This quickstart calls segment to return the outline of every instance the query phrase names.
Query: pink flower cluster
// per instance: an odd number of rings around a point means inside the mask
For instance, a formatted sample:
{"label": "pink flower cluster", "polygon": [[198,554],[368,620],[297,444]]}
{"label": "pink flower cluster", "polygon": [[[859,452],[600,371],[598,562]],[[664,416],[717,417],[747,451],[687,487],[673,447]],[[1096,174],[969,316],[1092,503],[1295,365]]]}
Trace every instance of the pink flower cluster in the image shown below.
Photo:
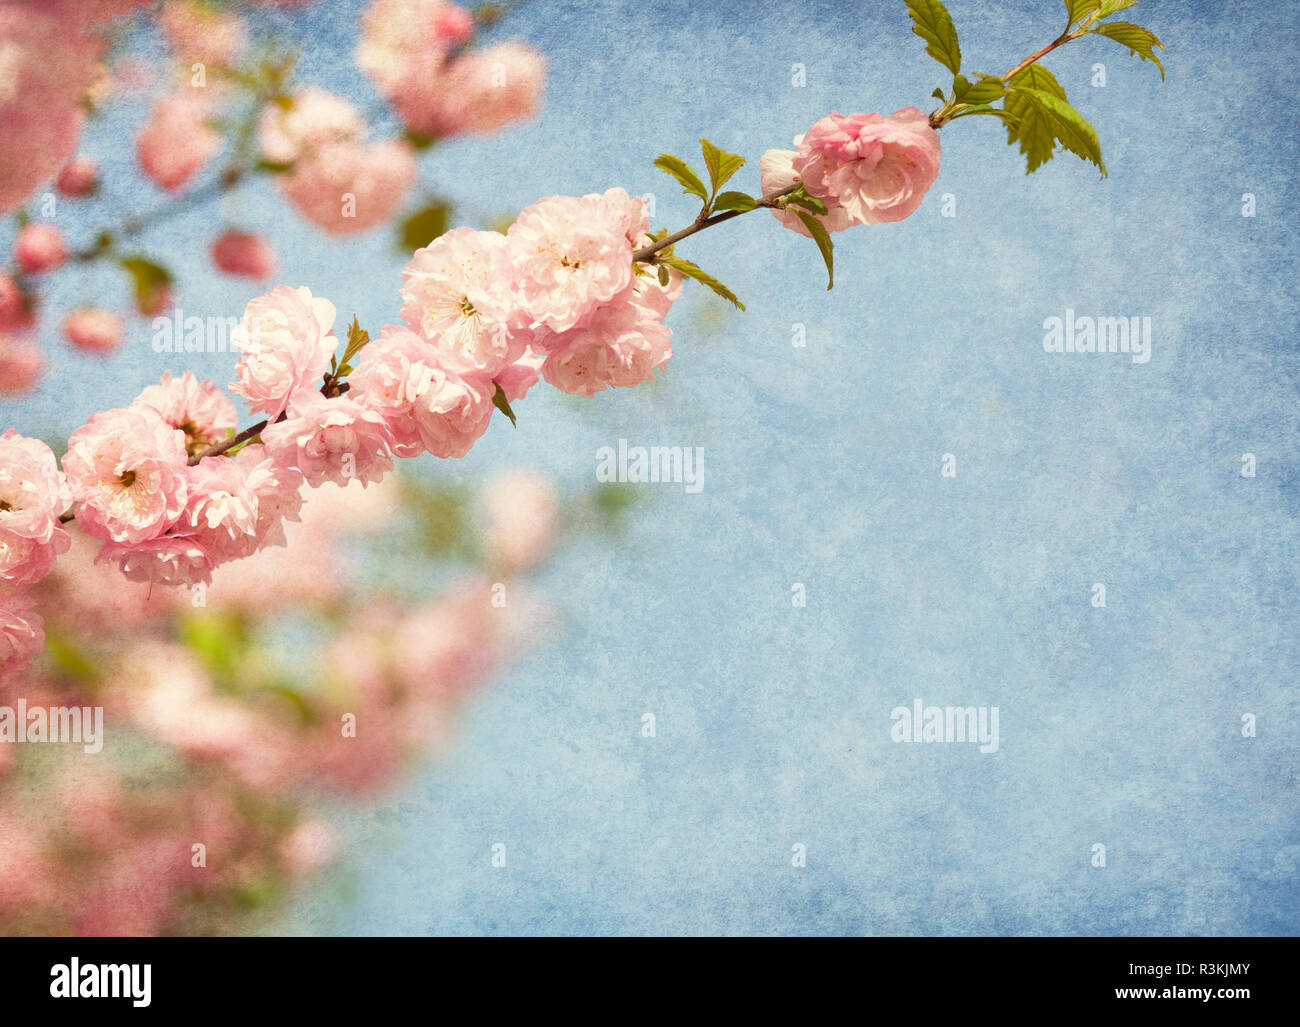
{"label": "pink flower cluster", "polygon": [[475,31],[474,18],[468,11],[444,0],[373,0],[362,19],[362,33],[356,54],[358,64],[414,132],[433,138],[469,132],[489,132],[533,114],[545,84],[546,64],[544,57],[524,44],[512,41],[480,49],[466,49]]}
{"label": "pink flower cluster", "polygon": [[360,112],[349,101],[320,89],[308,88],[292,96],[287,105],[269,104],[261,114],[258,132],[259,147],[265,160],[288,167],[279,177],[280,190],[300,214],[331,235],[340,235],[363,231],[389,218],[416,179],[415,157],[410,147],[399,139],[365,143],[366,123]]}
{"label": "pink flower cluster", "polygon": [[[915,107],[905,108],[886,118],[874,113],[843,116],[833,111],[795,139],[796,151],[770,150],[759,160],[764,195],[802,182],[806,191],[826,204],[828,214],[818,217],[828,232],[841,231],[851,226],[900,221],[913,214],[937,177],[941,150],[938,132],[930,126],[927,116]],[[773,211],[785,226],[804,235],[810,234],[800,219],[790,211]]]}

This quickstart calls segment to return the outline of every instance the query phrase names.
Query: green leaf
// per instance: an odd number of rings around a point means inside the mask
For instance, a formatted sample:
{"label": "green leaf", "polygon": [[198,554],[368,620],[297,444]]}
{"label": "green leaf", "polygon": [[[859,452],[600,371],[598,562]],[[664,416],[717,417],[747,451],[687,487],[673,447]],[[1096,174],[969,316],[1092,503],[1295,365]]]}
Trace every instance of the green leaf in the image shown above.
{"label": "green leaf", "polygon": [[399,227],[399,246],[403,253],[409,254],[415,250],[426,246],[446,231],[449,214],[449,206],[442,201],[433,201],[403,221]]}
{"label": "green leaf", "polygon": [[736,210],[752,210],[756,204],[755,199],[747,194],[740,192],[728,191],[717,196],[712,208],[717,211]]}
{"label": "green leaf", "polygon": [[1050,71],[1039,65],[1032,65],[1010,79],[1005,105],[1009,144],[1019,143],[1021,153],[1027,158],[1027,173],[1031,173],[1055,155],[1056,140],[1049,117],[1028,97],[1019,95],[1014,91],[1018,87],[1032,88],[1052,93],[1064,100],[1066,96],[1065,91]]}
{"label": "green leaf", "polygon": [[955,75],[960,71],[961,55],[957,34],[951,18],[943,4],[936,0],[907,0],[908,14],[914,22],[913,32],[927,42],[926,52]]}
{"label": "green leaf", "polygon": [[700,141],[714,194],[727,181],[746,163],[743,157],[725,152],[704,138]]}
{"label": "green leaf", "polygon": [[255,170],[276,174],[281,174],[286,173],[292,170],[294,166],[294,162],[276,162],[265,160],[259,160],[255,166]]}
{"label": "green leaf", "polygon": [[1081,19],[1099,8],[1102,0],[1064,0],[1071,26]]}
{"label": "green leaf", "polygon": [[665,264],[677,270],[683,275],[701,283],[709,288],[716,294],[727,300],[743,311],[745,307],[739,300],[725,285],[690,261],[674,256],[665,256],[661,253],[655,256],[658,263]]}
{"label": "green leaf", "polygon": [[669,286],[671,279],[668,268],[661,264],[658,271],[658,281],[661,287],[666,288]]}
{"label": "green leaf", "polygon": [[991,103],[999,99],[1004,95],[1006,86],[1000,77],[988,75],[980,75],[978,81],[970,86],[960,100],[965,103],[973,105],[978,105]]}
{"label": "green leaf", "polygon": [[786,198],[786,206],[796,206],[803,207],[819,215],[826,215],[828,211],[823,201],[816,197],[810,196],[802,186],[797,191]]}
{"label": "green leaf", "polygon": [[121,259],[121,265],[132,277],[135,302],[141,313],[156,313],[159,300],[173,281],[171,273],[160,265],[140,256],[132,256]]}
{"label": "green leaf", "polygon": [[700,178],[684,161],[677,157],[669,154],[660,154],[654,162],[654,166],[675,178],[684,188],[684,193],[696,195],[707,203],[709,198],[709,194]]}
{"label": "green leaf", "polygon": [[422,152],[429,149],[437,140],[437,136],[418,132],[413,129],[408,129],[403,132],[402,137],[412,148],[418,152]]}
{"label": "green leaf", "polygon": [[952,116],[949,120],[955,120],[969,116],[985,115],[998,117],[1010,124],[1014,124],[1016,120],[1013,115],[1002,109],[985,104],[972,106]]}
{"label": "green leaf", "polygon": [[970,83],[967,77],[961,74],[955,74],[953,82],[953,90],[954,100],[961,101],[970,87]]}
{"label": "green leaf", "polygon": [[1099,20],[1106,18],[1120,11],[1136,5],[1140,0],[1102,0],[1100,7]]}
{"label": "green leaf", "polygon": [[1160,70],[1162,81],[1166,75],[1163,66],[1154,52],[1154,48],[1164,49],[1164,45],[1152,32],[1135,24],[1124,22],[1116,22],[1097,25],[1089,30],[1089,34],[1097,34],[1113,40],[1125,47],[1143,60],[1151,60]]}
{"label": "green leaf", "polygon": [[941,87],[936,87],[930,96],[940,100],[945,100],[945,95]]}
{"label": "green leaf", "polygon": [[795,209],[795,213],[806,226],[816,242],[827,267],[829,279],[828,284],[828,291],[833,288],[833,243],[824,226],[815,216],[802,210]]}
{"label": "green leaf", "polygon": [[492,400],[495,407],[508,417],[513,426],[517,427],[516,417],[511,407],[504,391],[500,384],[494,381],[495,390]]}
{"label": "green leaf", "polygon": [[343,376],[351,372],[352,368],[349,361],[361,351],[370,341],[369,333],[360,327],[358,318],[355,314],[352,321],[348,327],[347,340],[341,364],[336,371],[339,376]]}
{"label": "green leaf", "polygon": [[1015,90],[1018,94],[1029,99],[1036,107],[1054,140],[1083,159],[1090,161],[1100,168],[1102,177],[1106,177],[1107,173],[1101,152],[1100,144],[1094,129],[1065,99],[1045,90],[1019,88]]}

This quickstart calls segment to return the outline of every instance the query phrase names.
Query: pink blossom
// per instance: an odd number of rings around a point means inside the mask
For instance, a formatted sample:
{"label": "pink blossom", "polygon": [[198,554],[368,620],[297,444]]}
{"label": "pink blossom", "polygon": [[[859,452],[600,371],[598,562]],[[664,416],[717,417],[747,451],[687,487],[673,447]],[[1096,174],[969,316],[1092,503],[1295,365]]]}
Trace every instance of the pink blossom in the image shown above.
{"label": "pink blossom", "polygon": [[160,98],[153,107],[149,121],[138,134],[136,140],[137,159],[143,172],[163,189],[174,190],[185,184],[215,156],[222,146],[222,135],[204,122],[210,113],[204,99],[183,95]]}
{"label": "pink blossom", "polygon": [[[786,189],[800,180],[792,168],[797,151],[772,149],[766,152],[760,157],[761,193],[766,195]],[[840,232],[855,224],[850,214],[832,197],[822,199],[829,212],[825,215],[813,214],[829,232]],[[799,216],[791,210],[780,210],[773,208],[772,212],[785,227],[810,239],[811,234]]]}
{"label": "pink blossom", "polygon": [[653,310],[637,301],[603,305],[582,326],[555,334],[541,330],[533,341],[537,349],[547,355],[541,372],[547,381],[563,391],[588,397],[608,387],[630,387],[652,380],[655,369],[661,369],[672,356],[671,332]]}
{"label": "pink blossom", "polygon": [[89,534],[105,540],[135,544],[159,537],[174,524],[186,505],[186,456],[183,433],[169,426],[158,413],[144,407],[108,410],[94,415],[71,435],[63,464],[76,503],[79,522]]}
{"label": "pink blossom", "polygon": [[433,347],[421,337],[403,327],[384,326],[379,336],[362,350],[359,366],[350,379],[357,402],[381,415],[393,436],[393,451],[400,456],[413,456],[425,450],[441,457],[463,457],[486,429],[492,415],[495,386],[484,373],[459,373],[441,366]]}
{"label": "pink blossom", "polygon": [[458,228],[444,234],[417,252],[402,273],[403,320],[431,344],[442,366],[494,375],[523,354],[528,335],[518,322],[517,305],[511,285],[513,273],[506,237],[498,233]]}
{"label": "pink blossom", "polygon": [[554,536],[558,513],[558,503],[554,488],[546,479],[532,471],[522,469],[499,473],[486,484],[484,492],[485,521],[483,526],[482,547],[494,567],[510,572],[525,570],[538,562],[548,549]]}
{"label": "pink blossom", "polygon": [[448,34],[447,29],[456,27],[443,21],[451,5],[444,0],[371,0],[361,19],[361,33],[356,52],[356,62],[383,95],[392,101],[399,95],[418,90],[438,77],[451,46],[457,41]]}
{"label": "pink blossom", "polygon": [[229,65],[246,45],[246,31],[243,19],[236,13],[191,0],[167,0],[158,19],[158,23],[172,48],[182,57],[218,65]]}
{"label": "pink blossom", "polygon": [[359,141],[365,133],[366,123],[359,110],[345,98],[315,87],[309,87],[293,94],[287,106],[276,103],[268,104],[259,115],[258,141],[263,157],[270,162],[289,164],[335,143]]}
{"label": "pink blossom", "polygon": [[20,230],[15,242],[14,257],[21,270],[28,273],[46,272],[59,266],[67,259],[67,252],[61,231],[51,223],[30,223]]}
{"label": "pink blossom", "polygon": [[5,157],[0,163],[0,213],[19,206],[36,187],[51,178],[75,150],[85,116],[83,100],[98,75],[102,42],[68,24],[62,13],[29,4],[0,4],[0,139],[4,139]]}
{"label": "pink blossom", "polygon": [[247,549],[248,553],[272,546],[287,546],[284,523],[299,521],[303,502],[302,490],[305,478],[298,468],[291,466],[275,454],[264,444],[251,444],[242,448],[234,459],[244,473],[247,486],[257,498],[257,522],[254,535]]}
{"label": "pink blossom", "polygon": [[538,382],[545,358],[529,348],[519,359],[509,365],[495,376],[493,381],[501,386],[508,402],[512,404],[524,398],[532,387]]}
{"label": "pink blossom", "polygon": [[554,331],[570,330],[592,314],[596,308],[626,290],[632,279],[632,246],[625,233],[626,213],[600,195],[593,194],[582,197],[554,196],[539,201],[524,209],[507,233],[521,307],[536,328],[540,324]]}
{"label": "pink blossom", "polygon": [[213,261],[217,268],[225,273],[261,280],[269,277],[275,272],[276,260],[274,250],[264,236],[249,232],[229,231],[224,233],[214,241],[211,252]]}
{"label": "pink blossom", "polygon": [[419,80],[406,79],[390,98],[406,124],[418,132],[435,138],[468,132],[488,133],[535,114],[545,84],[547,67],[545,58],[522,42],[512,41],[478,50],[472,50],[452,58],[438,73]]}
{"label": "pink blossom", "polygon": [[438,37],[455,46],[464,45],[475,33],[475,20],[470,11],[451,3],[443,3],[434,20],[434,30]]}
{"label": "pink blossom", "polygon": [[402,141],[388,140],[366,146],[355,142],[330,143],[322,145],[299,158],[290,172],[279,176],[279,189],[301,215],[331,235],[345,235],[364,231],[387,220],[400,204],[416,177],[415,157],[410,147]]}
{"label": "pink blossom", "polygon": [[858,225],[900,221],[914,212],[939,173],[940,145],[939,134],[930,126],[926,115],[914,107],[907,107],[884,119],[878,114],[859,114],[846,117],[834,112],[818,121],[802,136],[796,139],[797,153],[792,162],[794,173],[802,178],[809,193],[825,201],[833,198]]}
{"label": "pink blossom", "polygon": [[280,854],[291,873],[302,874],[315,870],[331,862],[337,849],[337,841],[333,829],[320,819],[307,819],[296,825],[281,845]]}
{"label": "pink blossom", "polygon": [[170,586],[183,586],[210,582],[215,560],[192,534],[167,534],[138,543],[105,542],[96,559],[96,563],[114,563],[122,574],[131,581]]}
{"label": "pink blossom", "polygon": [[34,388],[44,368],[44,358],[40,349],[25,339],[7,335],[0,329],[0,394],[7,395],[22,394]]}
{"label": "pink blossom", "polygon": [[199,381],[193,373],[188,371],[178,378],[173,379],[171,371],[163,373],[160,384],[146,387],[132,402],[131,407],[148,407],[160,414],[166,423],[184,433],[187,453],[193,455],[224,440],[238,424],[238,414],[234,403],[210,380]]}
{"label": "pink blossom", "polygon": [[382,415],[345,396],[329,399],[312,389],[301,389],[292,396],[286,420],[271,425],[261,433],[269,452],[286,463],[295,464],[302,472],[308,484],[315,486],[327,481],[343,484],[354,477],[364,484],[378,480],[393,467],[392,449],[393,437]]}
{"label": "pink blossom", "polygon": [[331,331],[336,313],[334,305],[324,298],[313,296],[307,287],[293,288],[281,285],[247,304],[242,322],[231,332],[231,343],[242,354],[236,365],[237,382],[231,383],[231,390],[246,399],[252,411],[266,413],[272,423],[283,412],[295,390],[310,386],[323,377],[337,341]]}
{"label": "pink blossom", "polygon": [[73,197],[81,197],[92,193],[98,188],[99,178],[98,164],[91,158],[78,155],[62,167],[56,180],[56,188],[65,195]]}
{"label": "pink blossom", "polygon": [[72,541],[59,522],[60,515],[71,505],[72,495],[65,476],[59,469],[53,453],[43,442],[21,436],[10,428],[0,439],[0,578],[16,585],[29,585],[45,577],[53,567],[55,557],[68,551]]}
{"label": "pink blossom", "polygon": [[64,321],[63,329],[66,337],[76,348],[99,353],[111,352],[120,345],[125,333],[125,324],[121,316],[112,311],[96,308],[84,308],[70,313]]}
{"label": "pink blossom", "polygon": [[45,647],[44,620],[36,611],[36,602],[28,596],[17,592],[0,591],[0,684],[6,684],[29,667],[34,659]]}
{"label": "pink blossom", "polygon": [[0,332],[16,328],[27,316],[26,304],[22,293],[14,279],[7,274],[0,272]]}

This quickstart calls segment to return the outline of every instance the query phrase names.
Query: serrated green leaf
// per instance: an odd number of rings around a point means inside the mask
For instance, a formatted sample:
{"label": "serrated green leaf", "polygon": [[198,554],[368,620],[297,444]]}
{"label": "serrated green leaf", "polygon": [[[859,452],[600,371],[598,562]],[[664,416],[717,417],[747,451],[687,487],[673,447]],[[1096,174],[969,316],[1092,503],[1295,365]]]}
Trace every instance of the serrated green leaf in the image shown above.
{"label": "serrated green leaf", "polygon": [[684,161],[677,157],[669,154],[660,154],[654,162],[654,166],[673,177],[684,187],[684,193],[695,195],[707,203],[709,196],[708,192],[701,179]]}
{"label": "serrated green leaf", "polygon": [[975,83],[971,84],[965,93],[961,98],[961,102],[973,105],[989,104],[1001,98],[1005,92],[1005,85],[999,77],[990,75],[981,75]]}
{"label": "serrated green leaf", "polygon": [[743,311],[745,308],[743,304],[725,285],[690,261],[677,257],[666,257],[661,253],[655,256],[657,261],[675,269],[685,276],[701,283],[709,288],[716,294],[727,300]]}
{"label": "serrated green leaf", "polygon": [[1023,87],[1051,93],[1064,100],[1066,96],[1064,89],[1049,70],[1039,65],[1032,65],[1012,78],[1009,83],[1010,91],[1006,94],[1005,109],[1009,144],[1019,144],[1020,151],[1027,159],[1027,173],[1031,173],[1055,155],[1056,139],[1049,116],[1027,96],[1018,95],[1015,89]]}
{"label": "serrated green leaf", "polygon": [[936,87],[930,96],[940,100],[945,100],[945,95],[941,87]]}
{"label": "serrated green leaf", "polygon": [[1082,115],[1064,99],[1044,90],[1017,88],[1016,93],[1029,99],[1043,116],[1054,140],[1083,159],[1090,161],[1099,167],[1102,177],[1106,177],[1107,173],[1101,152],[1100,144],[1095,131]]}
{"label": "serrated green leaf", "polygon": [[955,74],[953,82],[953,92],[954,100],[961,102],[970,87],[970,83],[967,77],[961,74]]}
{"label": "serrated green leaf", "polygon": [[939,0],[907,0],[908,16],[915,22],[913,32],[927,42],[926,52],[955,75],[960,72],[961,54],[957,34],[949,13]]}
{"label": "serrated green leaf", "polygon": [[399,227],[399,246],[403,253],[407,254],[428,245],[446,231],[449,217],[449,207],[445,202],[438,200],[430,203],[403,221]]}
{"label": "serrated green leaf", "polygon": [[817,244],[827,268],[829,277],[828,286],[828,291],[833,288],[833,243],[827,231],[820,221],[813,214],[798,209],[794,211],[808,229]]}
{"label": "serrated green leaf", "polygon": [[1100,7],[1099,19],[1104,19],[1120,11],[1136,5],[1140,0],[1102,0]]}
{"label": "serrated green leaf", "polygon": [[745,162],[744,158],[724,151],[705,139],[700,139],[701,146],[714,194],[727,181],[728,181]]}
{"label": "serrated green leaf", "polygon": [[1071,26],[1081,19],[1099,8],[1101,0],[1064,0]]}
{"label": "serrated green leaf", "polygon": [[1160,70],[1162,81],[1166,75],[1163,66],[1154,52],[1154,48],[1164,49],[1164,44],[1149,30],[1128,22],[1115,22],[1097,25],[1089,30],[1089,34],[1097,34],[1113,40],[1125,47],[1143,60],[1148,60],[1154,63]]}
{"label": "serrated green leaf", "polygon": [[757,205],[753,197],[741,192],[728,191],[718,195],[713,205],[713,209],[717,211],[734,210],[751,210]]}
{"label": "serrated green leaf", "polygon": [[500,384],[494,381],[495,390],[492,399],[493,405],[504,414],[508,417],[513,426],[517,427],[516,417],[511,407],[504,391]]}
{"label": "serrated green leaf", "polygon": [[346,344],[341,364],[336,373],[341,376],[348,374],[352,370],[349,361],[361,351],[370,341],[369,333],[360,327],[358,318],[355,314],[352,321],[348,327]]}

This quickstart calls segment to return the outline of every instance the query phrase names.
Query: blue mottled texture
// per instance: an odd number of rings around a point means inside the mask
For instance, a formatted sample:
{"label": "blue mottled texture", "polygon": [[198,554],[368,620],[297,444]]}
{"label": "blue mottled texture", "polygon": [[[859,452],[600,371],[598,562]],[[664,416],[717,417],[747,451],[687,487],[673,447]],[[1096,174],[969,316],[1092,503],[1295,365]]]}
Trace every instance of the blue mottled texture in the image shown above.
{"label": "blue mottled texture", "polygon": [[[620,542],[574,545],[537,582],[559,607],[558,625],[463,710],[449,748],[378,806],[345,812],[349,846],[340,869],[296,905],[279,929],[312,933],[911,934],[1294,934],[1300,926],[1297,700],[1297,475],[1295,11],[1286,1],[1231,5],[1150,0],[1133,12],[1168,43],[1167,78],[1105,39],[1075,44],[1046,61],[1102,137],[1110,178],[1067,153],[1030,178],[993,119],[969,119],[943,129],[943,170],[925,205],[911,220],[837,236],[837,286],[830,294],[814,246],[757,214],[689,241],[682,252],[723,277],[749,305],[741,315],[695,288],[673,314],[676,354],[660,384],[579,402],[541,390],[521,405],[518,432],[501,422],[453,473],[472,478],[501,463],[536,462],[574,490],[592,485],[597,447],[629,443],[704,447],[704,491],[648,484]],[[532,3],[507,28],[547,52],[553,73],[541,118],[492,140],[448,143],[422,162],[424,181],[486,213],[516,209],[541,195],[624,187],[657,195],[656,223],[679,227],[695,210],[650,164],[661,150],[691,155],[701,134],[750,158],[738,187],[757,190],[757,157],[826,113],[922,106],[942,78],[897,3],[661,3]],[[282,281],[306,282],[373,326],[395,317],[398,260],[382,232],[340,248],[327,245],[270,196],[251,189],[237,214],[281,220]],[[1065,17],[1059,1],[951,2],[969,68],[998,73],[1057,34]],[[92,387],[49,384],[5,420],[64,433],[104,400],[125,401],[161,369],[142,334]],[[890,711],[919,697],[927,703],[1000,708],[1000,749],[892,743]],[[1153,358],[1044,353],[1043,322],[1065,313],[1152,318]],[[336,3],[297,24],[312,79],[369,98],[349,57],[352,12]],[[202,312],[237,311],[249,290],[203,277],[203,252],[171,252]],[[93,360],[60,354],[59,370],[92,374]],[[197,368],[225,381],[230,358],[216,355]],[[507,867],[490,865],[492,844],[506,845]],[[657,737],[641,737],[642,714],[655,714]],[[956,456],[957,478],[940,476],[943,454]],[[791,86],[792,64],[806,65],[807,86]],[[1256,455],[1257,476],[1242,477],[1242,454]],[[807,607],[792,606],[792,584],[806,586]],[[1257,737],[1242,737],[1244,713],[1257,717]],[[955,197],[957,217],[941,217],[943,193]],[[793,845],[806,845],[807,867],[792,867]],[[1096,582],[1107,586],[1105,609],[1090,603]],[[1105,63],[1107,86],[1092,86],[1094,62]]]}

